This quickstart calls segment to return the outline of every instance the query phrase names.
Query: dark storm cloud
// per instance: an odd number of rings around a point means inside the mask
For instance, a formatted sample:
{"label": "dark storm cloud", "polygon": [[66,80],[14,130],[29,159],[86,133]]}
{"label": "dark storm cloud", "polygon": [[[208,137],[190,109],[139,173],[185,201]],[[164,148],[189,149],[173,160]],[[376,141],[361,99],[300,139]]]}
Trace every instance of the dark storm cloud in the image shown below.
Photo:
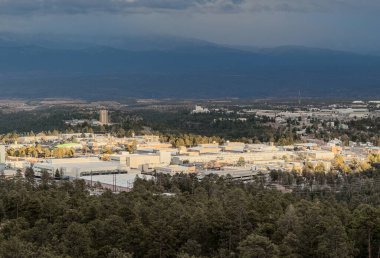
{"label": "dark storm cloud", "polygon": [[378,29],[380,22],[380,0],[0,0],[0,34],[4,32],[33,34],[83,35],[101,37],[131,35],[142,35],[159,34],[195,38],[226,44],[263,46],[298,45],[360,51],[374,50],[378,51],[380,40]]}

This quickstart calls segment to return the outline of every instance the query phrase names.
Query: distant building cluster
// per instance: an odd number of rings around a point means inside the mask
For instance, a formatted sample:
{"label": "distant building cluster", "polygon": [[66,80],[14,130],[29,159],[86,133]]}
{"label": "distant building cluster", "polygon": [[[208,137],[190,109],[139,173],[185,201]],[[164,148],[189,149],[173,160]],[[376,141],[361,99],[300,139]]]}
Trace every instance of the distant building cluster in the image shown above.
{"label": "distant building cluster", "polygon": [[73,126],[75,126],[87,124],[91,126],[98,126],[107,125],[111,125],[111,123],[108,110],[100,110],[99,113],[99,118],[98,120],[92,119],[93,120],[83,119],[76,119],[65,121],[65,124]]}
{"label": "distant building cluster", "polygon": [[[247,144],[240,142],[227,142],[221,145],[216,143],[202,144],[195,146],[174,148],[170,143],[160,142],[159,137],[154,135],[147,135],[119,138],[104,134],[61,134],[56,136],[34,137],[20,137],[17,144],[13,144],[6,146],[0,146],[0,160],[2,164],[1,169],[9,176],[14,176],[18,170],[33,169],[36,176],[40,176],[44,173],[69,179],[80,178],[98,180],[103,180],[106,186],[111,175],[119,175],[120,179],[117,187],[128,187],[121,182],[131,186],[134,177],[141,177],[145,175],[151,177],[157,173],[161,173],[173,175],[179,173],[194,173],[201,177],[213,173],[220,175],[227,175],[244,180],[249,180],[258,175],[268,176],[271,170],[301,172],[306,166],[314,168],[321,167],[326,171],[332,169],[333,162],[338,155],[348,162],[353,160],[364,161],[371,154],[380,154],[380,148],[375,147],[368,143],[351,143],[345,148],[341,141],[336,139],[326,143],[300,143],[288,146],[276,146],[270,143],[262,144]],[[58,148],[72,148],[76,154],[74,158],[64,158],[42,157],[38,158],[5,156],[6,148],[16,148],[24,146],[32,146],[37,142],[45,145],[49,144]],[[75,139],[75,143],[68,143],[57,145],[53,144],[65,139]],[[123,147],[134,143],[135,148],[132,153],[122,149]],[[112,153],[106,156],[99,151],[108,148]],[[87,155],[83,153],[84,149],[92,150]],[[128,175],[129,180],[121,180]]]}
{"label": "distant building cluster", "polygon": [[[271,142],[263,143],[226,142],[222,144],[212,143],[175,147],[169,142],[164,142],[156,135],[133,135],[119,138],[108,134],[80,133],[69,133],[67,134],[45,135],[41,134],[19,137],[14,143],[6,145],[0,145],[0,169],[5,175],[10,177],[16,175],[17,171],[32,169],[37,177],[41,177],[46,172],[53,177],[57,177],[70,179],[81,178],[92,181],[98,181],[106,186],[110,185],[110,177],[112,176],[112,184],[120,189],[132,187],[134,178],[153,177],[158,173],[173,175],[180,173],[189,174],[194,174],[201,178],[210,174],[216,174],[222,176],[230,176],[235,179],[250,180],[257,176],[268,176],[272,170],[279,171],[300,173],[306,169],[317,170],[325,172],[335,168],[338,157],[342,167],[351,164],[365,164],[369,155],[380,155],[380,148],[370,143],[350,142],[343,144],[341,139],[336,139],[326,142],[310,138],[304,137],[303,142],[285,146],[275,145]],[[236,111],[225,109],[211,110],[197,105],[191,113],[195,114],[215,112],[216,116],[236,112],[237,116],[222,116],[214,121],[231,118],[242,123],[246,122],[248,116],[263,117],[269,117],[268,123],[276,125],[293,121],[298,122],[292,124],[297,133],[302,135],[306,134],[306,129],[316,117],[324,123],[313,124],[317,127],[322,126],[326,128],[338,127],[344,129],[348,129],[347,121],[360,118],[377,117],[380,113],[376,107],[377,102],[370,102],[375,107],[368,107],[369,104],[356,101],[350,106],[343,106],[334,105],[324,108],[307,107],[303,109],[286,110],[282,109],[243,109]],[[69,149],[71,154],[70,158],[64,156],[54,157],[52,153],[41,155],[13,155],[18,149],[35,147],[39,145],[53,150],[62,149]],[[93,125],[106,125],[110,123],[108,110],[100,110],[99,115],[99,120],[91,121]],[[69,124],[83,123],[90,121],[73,120]]]}
{"label": "distant building cluster", "polygon": [[243,110],[242,113],[251,114],[255,114],[258,116],[264,116],[278,119],[278,121],[285,121],[289,118],[307,118],[330,119],[345,120],[360,119],[372,117],[380,117],[380,110],[371,111],[367,108],[335,108],[333,107],[324,109],[314,108],[307,110],[292,111],[272,110],[259,110],[261,109],[253,110]]}

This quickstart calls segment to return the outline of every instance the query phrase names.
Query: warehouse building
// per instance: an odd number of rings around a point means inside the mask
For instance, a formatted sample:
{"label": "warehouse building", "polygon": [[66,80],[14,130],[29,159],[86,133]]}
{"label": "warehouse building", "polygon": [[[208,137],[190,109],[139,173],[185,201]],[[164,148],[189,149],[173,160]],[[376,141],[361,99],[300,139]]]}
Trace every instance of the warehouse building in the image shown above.
{"label": "warehouse building", "polygon": [[110,156],[111,161],[119,162],[121,164],[133,169],[142,169],[142,167],[145,167],[152,168],[156,166],[165,165],[169,165],[171,162],[171,152],[165,151],[159,151],[155,153],[139,154],[131,154],[127,152],[122,152],[121,154],[113,155]]}
{"label": "warehouse building", "polygon": [[34,164],[33,169],[36,176],[41,176],[43,172],[48,172],[51,176],[55,176],[56,172],[60,173],[62,177],[78,178],[84,175],[93,174],[105,174],[110,173],[127,171],[127,167],[119,162],[102,161],[97,158],[72,158],[68,159],[50,159],[43,162]]}

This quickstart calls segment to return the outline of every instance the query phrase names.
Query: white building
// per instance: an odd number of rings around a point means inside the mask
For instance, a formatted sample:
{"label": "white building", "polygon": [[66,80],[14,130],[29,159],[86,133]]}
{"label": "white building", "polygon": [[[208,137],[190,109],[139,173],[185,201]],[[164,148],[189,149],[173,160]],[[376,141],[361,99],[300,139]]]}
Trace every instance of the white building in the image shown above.
{"label": "white building", "polygon": [[201,107],[201,106],[196,105],[194,110],[191,112],[192,114],[203,113],[210,113],[209,109]]}
{"label": "white building", "polygon": [[65,177],[77,178],[87,174],[96,173],[100,174],[103,173],[118,171],[126,171],[127,167],[119,162],[102,161],[97,158],[70,158],[66,159],[48,159],[43,162],[34,164],[33,169],[36,176],[41,176],[42,172],[47,172],[53,177],[57,171]]}

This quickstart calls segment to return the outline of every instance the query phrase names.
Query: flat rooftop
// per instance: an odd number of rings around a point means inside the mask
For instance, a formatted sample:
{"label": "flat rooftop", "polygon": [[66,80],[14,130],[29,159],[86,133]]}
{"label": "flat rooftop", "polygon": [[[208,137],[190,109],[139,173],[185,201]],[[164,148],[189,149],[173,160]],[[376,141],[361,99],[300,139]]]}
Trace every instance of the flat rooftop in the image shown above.
{"label": "flat rooftop", "polygon": [[127,174],[104,175],[95,175],[91,177],[92,176],[83,176],[79,179],[92,180],[94,183],[97,182],[108,184],[114,184],[114,178],[116,178],[116,186],[127,187],[132,187],[134,182],[136,178],[140,178],[150,180],[154,178],[154,177],[148,175],[144,175],[140,173],[129,173]]}

